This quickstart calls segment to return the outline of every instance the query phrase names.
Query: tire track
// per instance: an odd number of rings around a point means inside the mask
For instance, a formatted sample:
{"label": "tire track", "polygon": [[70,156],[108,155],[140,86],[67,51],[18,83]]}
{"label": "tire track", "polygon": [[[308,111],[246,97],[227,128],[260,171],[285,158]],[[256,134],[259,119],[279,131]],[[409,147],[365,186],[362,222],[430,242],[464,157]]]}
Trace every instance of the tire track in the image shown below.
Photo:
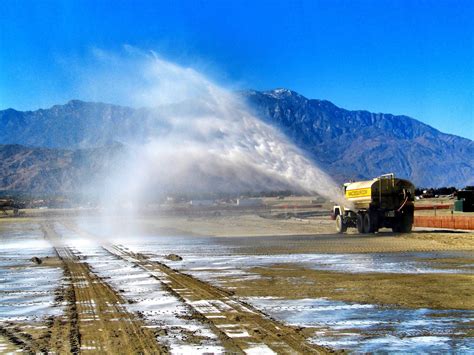
{"label": "tire track", "polygon": [[233,297],[231,293],[173,269],[161,263],[149,261],[144,255],[131,252],[122,247],[115,245],[107,245],[102,247],[112,254],[138,266],[152,275],[164,284],[210,323],[221,333],[221,337],[227,339],[224,345],[231,348],[239,348],[243,353],[256,351],[260,353],[269,352],[275,352],[279,354],[312,353],[331,353],[330,349],[307,343],[306,338],[301,329],[288,326],[274,320],[253,307]]}
{"label": "tire track", "polygon": [[43,224],[43,230],[46,237],[51,241],[63,263],[66,273],[70,278],[72,290],[69,294],[69,300],[73,306],[68,309],[69,321],[72,325],[69,330],[68,340],[71,353],[83,352],[160,354],[168,352],[166,348],[157,343],[154,332],[144,327],[144,323],[136,316],[128,312],[124,306],[124,301],[111,287],[92,272],[87,263],[82,262],[72,251],[69,247],[63,244],[60,237],[49,224]]}
{"label": "tire track", "polygon": [[2,336],[15,346],[19,348],[23,351],[30,354],[41,353],[47,353],[48,349],[38,342],[29,334],[21,331],[21,329],[10,324],[6,326],[4,325],[0,325],[0,335]]}
{"label": "tire track", "polygon": [[[204,321],[209,324],[221,340],[228,353],[252,353],[267,354],[271,353],[286,354],[321,354],[334,353],[334,350],[313,344],[308,343],[302,328],[288,326],[275,320],[248,304],[234,297],[230,292],[214,286],[171,268],[162,263],[150,261],[145,255],[132,252],[118,245],[105,244],[101,246],[111,254],[139,267],[157,279],[173,294],[192,308],[196,320]],[[94,236],[79,228],[76,224],[70,222],[63,225],[89,240],[97,240]]]}

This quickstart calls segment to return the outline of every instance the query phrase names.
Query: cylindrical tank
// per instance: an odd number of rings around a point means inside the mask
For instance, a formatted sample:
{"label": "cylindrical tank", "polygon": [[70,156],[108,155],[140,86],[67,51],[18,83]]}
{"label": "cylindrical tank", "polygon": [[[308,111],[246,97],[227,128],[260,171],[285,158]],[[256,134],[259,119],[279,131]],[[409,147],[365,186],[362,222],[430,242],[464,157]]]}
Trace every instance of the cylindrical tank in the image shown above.
{"label": "cylindrical tank", "polygon": [[414,198],[415,186],[407,180],[395,178],[393,174],[386,174],[368,181],[363,181],[348,183],[345,184],[345,198],[352,202],[356,209],[368,209],[372,207],[387,209],[398,209],[407,196],[411,202]]}
{"label": "cylindrical tank", "polygon": [[413,203],[414,199],[415,186],[407,180],[395,178],[394,174],[388,174],[366,181],[352,182],[344,184],[344,190],[345,196],[351,206],[349,207],[334,206],[333,213],[336,218],[336,226],[339,233],[343,233],[347,227],[356,227],[360,233],[373,233],[384,227],[391,228],[395,232],[410,232],[413,224],[414,212],[414,207]]}

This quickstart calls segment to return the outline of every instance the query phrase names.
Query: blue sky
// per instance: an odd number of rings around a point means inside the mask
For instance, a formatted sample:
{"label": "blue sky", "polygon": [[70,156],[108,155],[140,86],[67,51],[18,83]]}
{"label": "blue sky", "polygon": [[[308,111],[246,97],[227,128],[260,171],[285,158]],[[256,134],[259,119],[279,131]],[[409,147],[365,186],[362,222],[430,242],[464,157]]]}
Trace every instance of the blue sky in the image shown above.
{"label": "blue sky", "polygon": [[69,68],[90,63],[91,53],[97,48],[109,51],[120,51],[126,44],[145,50],[152,49],[167,59],[202,70],[218,82],[236,88],[269,89],[279,87],[290,88],[310,98],[327,99],[344,108],[409,115],[446,132],[474,139],[474,1],[437,0],[425,1],[356,1],[295,1],[196,0],[192,1],[35,1],[5,0],[0,2],[0,109],[11,107],[22,110],[42,108],[74,98],[89,99],[77,91],[76,79]]}

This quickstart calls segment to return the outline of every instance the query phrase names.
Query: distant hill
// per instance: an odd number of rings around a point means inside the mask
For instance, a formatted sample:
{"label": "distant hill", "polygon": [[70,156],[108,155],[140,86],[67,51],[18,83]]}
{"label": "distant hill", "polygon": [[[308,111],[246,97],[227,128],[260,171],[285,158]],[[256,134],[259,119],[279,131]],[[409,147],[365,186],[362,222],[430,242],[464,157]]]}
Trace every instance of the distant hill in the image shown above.
{"label": "distant hill", "polygon": [[311,100],[285,88],[265,92],[249,91],[241,93],[262,118],[270,123],[277,126],[297,145],[308,152],[315,161],[328,171],[339,181],[368,178],[392,171],[399,176],[408,178],[420,186],[463,186],[474,183],[474,141],[457,136],[443,133],[421,122],[410,117],[364,111],[351,111],[340,108],[326,100]]}
{"label": "distant hill", "polygon": [[92,187],[109,172],[113,170],[117,157],[124,151],[125,147],[118,143],[102,148],[72,150],[30,147],[18,145],[0,145],[0,190],[7,191],[16,191],[51,194],[58,193],[71,193]]}
{"label": "distant hill", "polygon": [[85,102],[77,100],[72,100],[64,105],[56,105],[48,109],[42,109],[22,112],[11,109],[0,111],[0,144],[18,144],[33,147],[64,148],[72,149],[81,148],[101,147],[117,141],[132,140],[140,141],[148,134],[153,134],[148,130],[156,124],[156,120],[150,115],[150,111],[146,109],[135,109],[109,104]]}
{"label": "distant hill", "polygon": [[[239,93],[254,111],[267,122],[279,128],[312,159],[340,182],[350,179],[370,178],[384,173],[393,172],[399,176],[408,178],[419,186],[457,186],[474,185],[474,141],[443,133],[421,122],[409,117],[363,111],[351,111],[340,108],[328,101],[308,99],[288,89],[278,89],[270,91],[246,91]],[[56,105],[49,109],[22,112],[11,109],[0,111],[0,155],[0,190],[21,189],[40,191],[72,191],[105,169],[103,163],[125,147],[114,142],[143,142],[151,135],[161,132],[167,128],[148,108],[136,109],[101,103],[93,103],[74,100],[64,105]]]}

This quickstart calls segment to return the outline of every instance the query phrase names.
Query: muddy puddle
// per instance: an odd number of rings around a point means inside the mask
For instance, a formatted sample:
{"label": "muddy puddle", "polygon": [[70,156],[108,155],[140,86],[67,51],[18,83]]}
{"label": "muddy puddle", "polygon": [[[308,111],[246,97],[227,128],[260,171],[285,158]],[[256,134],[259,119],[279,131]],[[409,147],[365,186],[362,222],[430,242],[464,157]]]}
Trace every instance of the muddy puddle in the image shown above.
{"label": "muddy puddle", "polygon": [[[135,238],[118,240],[119,244],[123,245],[135,252],[146,254],[153,260],[159,261],[206,281],[223,286],[223,280],[228,277],[249,280],[260,277],[249,270],[256,267],[270,267],[276,264],[280,265],[291,264],[307,269],[348,273],[357,273],[362,274],[371,273],[410,274],[474,274],[474,266],[472,253],[452,251],[395,253],[337,254],[318,254],[312,253],[292,254],[259,255],[239,254],[240,246],[227,243],[223,244],[216,238],[173,236],[143,236]],[[169,254],[178,254],[183,260],[169,260],[165,256]]]}
{"label": "muddy puddle", "polygon": [[[176,253],[185,259],[171,265],[184,269],[191,270],[207,269],[210,265],[214,271],[220,268],[226,273],[235,272],[247,268],[286,263],[299,264],[303,267],[316,270],[356,273],[367,273],[374,272],[412,274],[427,273],[474,273],[474,253],[467,251],[402,252],[372,253],[312,253],[308,252],[300,253],[274,253],[284,244],[290,243],[296,240],[311,241],[311,237],[292,237],[290,241],[277,237],[228,238],[197,236],[176,235],[136,234],[130,237],[114,237],[112,242],[126,246],[136,252],[158,257]],[[107,239],[107,232],[98,228],[97,224],[81,223],[81,228],[101,237]],[[447,263],[442,261],[449,259],[463,259],[469,259],[464,263]],[[249,250],[254,246],[255,253]],[[324,241],[331,240],[329,235]]]}
{"label": "muddy puddle", "polygon": [[292,325],[318,329],[310,340],[320,345],[324,345],[337,349],[348,349],[360,353],[383,351],[384,352],[409,353],[443,352],[466,353],[474,349],[474,338],[465,337],[467,333],[471,328],[474,321],[474,311],[468,311],[454,310],[444,311],[425,309],[396,309],[367,304],[348,303],[323,299],[311,299],[289,300],[270,298],[259,298],[255,297],[244,299],[257,308],[277,319]]}
{"label": "muddy puddle", "polygon": [[[225,277],[241,277],[247,280],[258,276],[247,270],[256,267],[269,267],[276,264],[282,265],[286,264],[297,265],[303,268],[308,269],[349,273],[376,273],[415,274],[433,274],[438,273],[447,274],[452,273],[469,274],[473,271],[464,264],[459,267],[436,262],[436,258],[454,258],[464,256],[463,252],[441,252],[436,253],[376,254],[315,254],[257,255],[209,255],[182,253],[183,261],[171,261],[160,257],[156,259],[168,264],[173,267],[187,272],[208,281],[218,282]],[[149,252],[161,254],[159,249],[155,250],[148,248]],[[430,261],[422,261],[425,259]]]}

